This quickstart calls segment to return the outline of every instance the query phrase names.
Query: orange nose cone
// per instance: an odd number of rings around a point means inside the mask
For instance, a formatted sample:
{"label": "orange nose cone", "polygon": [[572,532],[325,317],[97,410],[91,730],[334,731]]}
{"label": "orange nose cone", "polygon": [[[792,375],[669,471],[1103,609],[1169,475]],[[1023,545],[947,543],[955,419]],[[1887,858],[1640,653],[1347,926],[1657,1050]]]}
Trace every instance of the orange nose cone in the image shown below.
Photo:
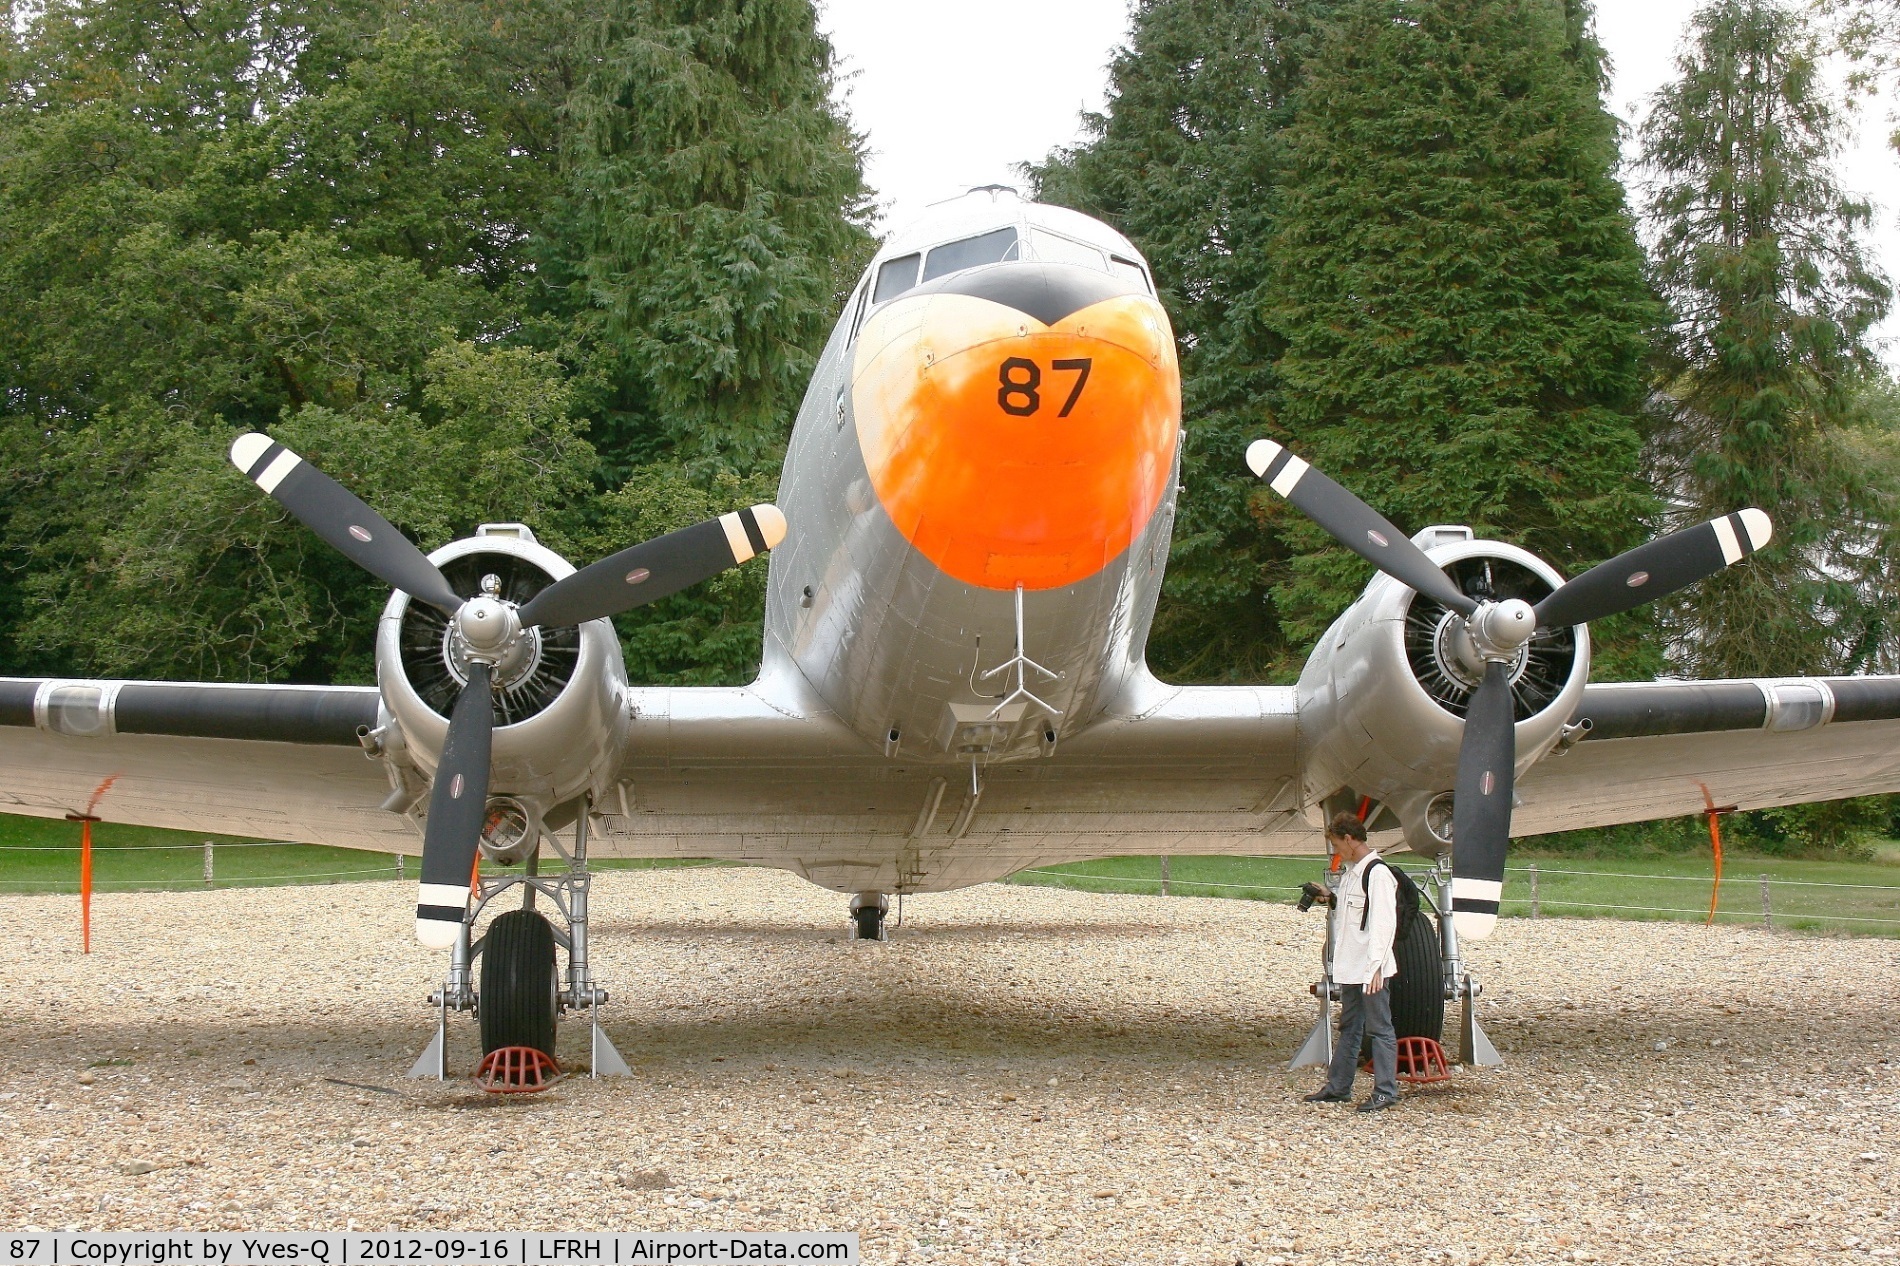
{"label": "orange nose cone", "polygon": [[1049,589],[1088,578],[1125,551],[1156,510],[1170,474],[1179,430],[1180,385],[1172,335],[1159,303],[1145,294],[1120,295],[1094,303],[1048,325],[1005,304],[964,294],[934,293],[896,300],[875,314],[862,332],[854,365],[853,400],[858,438],[875,493],[897,529],[940,569],[962,581],[991,589]]}

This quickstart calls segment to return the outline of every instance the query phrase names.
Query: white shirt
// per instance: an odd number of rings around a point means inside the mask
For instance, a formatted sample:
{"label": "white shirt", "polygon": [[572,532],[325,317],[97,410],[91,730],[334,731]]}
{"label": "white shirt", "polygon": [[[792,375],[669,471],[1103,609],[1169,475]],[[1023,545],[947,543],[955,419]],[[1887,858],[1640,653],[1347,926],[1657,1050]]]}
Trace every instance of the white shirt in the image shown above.
{"label": "white shirt", "polygon": [[1380,856],[1373,850],[1343,875],[1336,891],[1332,915],[1333,942],[1332,973],[1334,981],[1341,984],[1367,985],[1377,970],[1389,981],[1399,973],[1392,949],[1397,919],[1396,901],[1397,883],[1388,866],[1379,866],[1370,876],[1371,913],[1361,930],[1362,914],[1366,911],[1368,868]]}

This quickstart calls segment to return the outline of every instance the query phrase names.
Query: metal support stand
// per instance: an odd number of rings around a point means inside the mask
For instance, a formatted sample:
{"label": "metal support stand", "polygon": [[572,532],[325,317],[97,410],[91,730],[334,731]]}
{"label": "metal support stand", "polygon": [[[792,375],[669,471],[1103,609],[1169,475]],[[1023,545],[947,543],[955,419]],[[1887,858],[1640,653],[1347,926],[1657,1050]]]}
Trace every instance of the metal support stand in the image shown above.
{"label": "metal support stand", "polygon": [[478,999],[472,986],[470,930],[472,919],[464,921],[450,950],[449,968],[442,987],[430,996],[429,1002],[438,1008],[436,1032],[406,1076],[411,1079],[446,1079],[446,1019],[449,1010],[466,1011],[473,1010]]}
{"label": "metal support stand", "polygon": [[1475,1067],[1500,1067],[1504,1061],[1476,1021],[1475,1003],[1479,988],[1467,974],[1463,980],[1459,1063]]}
{"label": "metal support stand", "polygon": [[421,1079],[432,1078],[445,1081],[446,1005],[441,1005],[442,993],[435,996],[438,1003],[438,1023],[434,1035],[406,1075],[408,1079]]}
{"label": "metal support stand", "polygon": [[1288,1065],[1289,1070],[1312,1066],[1330,1066],[1335,1034],[1331,1011],[1332,1003],[1330,977],[1316,989],[1318,1000],[1318,1020]]}
{"label": "metal support stand", "polygon": [[[1337,1000],[1338,990],[1331,973],[1333,953],[1333,925],[1329,906],[1327,913],[1327,931],[1322,956],[1323,970],[1322,979],[1311,989],[1318,1001],[1318,1020],[1288,1065],[1289,1070],[1312,1066],[1330,1066],[1335,1037],[1331,1005]],[[1337,893],[1339,873],[1328,870],[1322,879],[1330,893]]]}
{"label": "metal support stand", "polygon": [[448,1011],[473,1011],[478,1003],[470,964],[483,950],[480,940],[471,945],[470,931],[487,905],[515,886],[523,887],[523,909],[534,909],[537,896],[548,898],[565,929],[554,927],[554,940],[570,954],[566,985],[556,994],[559,1011],[586,1009],[590,1012],[590,1075],[594,1077],[631,1076],[631,1070],[600,1024],[600,1009],[609,999],[608,991],[599,987],[592,976],[588,932],[588,899],[591,877],[587,869],[587,835],[592,803],[584,801],[579,808],[571,854],[552,833],[543,833],[543,840],[568,863],[565,871],[547,876],[540,873],[538,846],[520,874],[479,879],[475,904],[465,919],[450,953],[448,972],[442,988],[428,999],[438,1010],[437,1032],[409,1072],[410,1078],[445,1078],[446,1019]]}
{"label": "metal support stand", "polygon": [[1451,914],[1452,860],[1448,853],[1440,855],[1436,861],[1430,897],[1438,913],[1441,936],[1441,956],[1446,1000],[1460,1005],[1460,1038],[1457,1063],[1473,1067],[1500,1067],[1504,1061],[1483,1031],[1476,1018],[1476,1000],[1483,988],[1464,968],[1454,919]]}

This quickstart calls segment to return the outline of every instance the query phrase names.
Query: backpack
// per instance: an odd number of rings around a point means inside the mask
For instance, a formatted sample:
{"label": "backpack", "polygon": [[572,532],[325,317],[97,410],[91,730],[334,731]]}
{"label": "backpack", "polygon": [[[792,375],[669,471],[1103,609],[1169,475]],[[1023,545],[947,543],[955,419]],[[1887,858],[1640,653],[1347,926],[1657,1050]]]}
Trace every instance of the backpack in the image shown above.
{"label": "backpack", "polygon": [[1412,923],[1419,915],[1421,907],[1420,889],[1408,874],[1379,857],[1366,867],[1363,878],[1367,891],[1367,902],[1362,910],[1361,931],[1366,930],[1370,914],[1369,881],[1373,867],[1383,865],[1391,872],[1396,882],[1396,923],[1394,945],[1406,938]]}

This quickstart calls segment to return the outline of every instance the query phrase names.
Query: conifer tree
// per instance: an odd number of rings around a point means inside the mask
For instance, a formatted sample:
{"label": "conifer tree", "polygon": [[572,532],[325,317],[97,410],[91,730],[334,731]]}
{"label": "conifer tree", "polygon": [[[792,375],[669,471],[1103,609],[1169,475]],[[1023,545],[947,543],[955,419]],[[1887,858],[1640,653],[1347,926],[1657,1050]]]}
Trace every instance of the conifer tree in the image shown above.
{"label": "conifer tree", "polygon": [[[1641,459],[1645,358],[1659,315],[1615,169],[1617,126],[1601,105],[1601,57],[1587,33],[1587,8],[1558,0],[1356,0],[1341,10],[1308,66],[1297,104],[1258,319],[1285,341],[1269,431],[1403,525],[1466,523],[1483,535],[1518,542],[1572,572],[1642,540],[1652,510]],[[1289,641],[1306,646],[1366,582],[1367,568],[1296,515],[1278,512],[1273,522],[1293,553],[1273,592]],[[1610,672],[1644,666],[1614,654]]]}
{"label": "conifer tree", "polygon": [[706,470],[775,471],[811,369],[849,286],[872,249],[859,143],[833,103],[830,52],[808,0],[610,0],[586,43],[586,72],[567,106],[572,269],[587,308],[601,313],[600,338],[624,384],[619,434],[596,435],[609,457],[675,459]]}
{"label": "conifer tree", "polygon": [[1850,671],[1891,659],[1894,638],[1884,589],[1893,570],[1892,503],[1877,452],[1851,430],[1861,419],[1865,376],[1873,365],[1867,333],[1886,310],[1890,290],[1864,258],[1855,235],[1869,223],[1870,207],[1841,193],[1830,168],[1845,131],[1820,79],[1820,42],[1802,12],[1773,0],[1717,0],[1697,13],[1677,64],[1678,78],[1657,94],[1643,129],[1645,161],[1656,181],[1649,212],[1657,235],[1657,272],[1675,314],[1670,372],[1665,388],[1672,414],[1656,445],[1665,489],[1685,520],[1757,504],[1774,516],[1778,539],[1749,563],[1682,594],[1667,609],[1679,666],[1700,677]]}

